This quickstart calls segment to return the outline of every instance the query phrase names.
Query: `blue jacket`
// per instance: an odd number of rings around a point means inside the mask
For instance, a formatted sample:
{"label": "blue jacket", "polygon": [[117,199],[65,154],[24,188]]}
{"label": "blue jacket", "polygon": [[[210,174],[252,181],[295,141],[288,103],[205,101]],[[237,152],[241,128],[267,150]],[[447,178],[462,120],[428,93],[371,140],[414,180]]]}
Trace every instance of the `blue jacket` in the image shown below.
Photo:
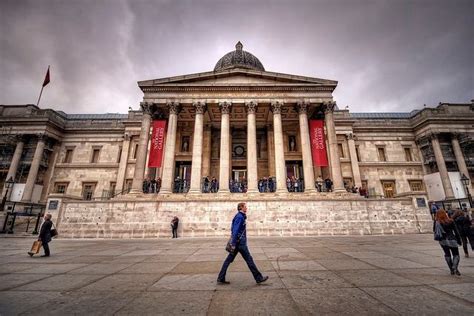
{"label": "blue jacket", "polygon": [[232,222],[231,230],[232,238],[231,245],[236,246],[238,240],[240,239],[239,245],[247,246],[246,229],[246,220],[247,216],[243,213],[242,212],[238,212],[235,216]]}

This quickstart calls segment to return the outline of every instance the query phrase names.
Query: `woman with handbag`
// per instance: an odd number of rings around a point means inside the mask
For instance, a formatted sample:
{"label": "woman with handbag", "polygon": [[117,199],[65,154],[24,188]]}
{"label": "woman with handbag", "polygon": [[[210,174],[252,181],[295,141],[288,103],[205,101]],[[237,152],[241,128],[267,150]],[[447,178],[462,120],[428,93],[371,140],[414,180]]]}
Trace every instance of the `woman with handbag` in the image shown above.
{"label": "woman with handbag", "polygon": [[52,237],[52,232],[51,234],[53,224],[51,220],[52,216],[49,212],[44,217],[44,221],[41,227],[39,236],[37,241],[41,241],[44,251],[44,255],[41,255],[41,257],[49,257],[50,255],[50,251],[48,243],[51,241]]}
{"label": "woman with handbag", "polygon": [[441,209],[437,211],[435,217],[434,238],[439,241],[439,243],[443,250],[445,255],[445,259],[452,275],[456,274],[456,275],[460,276],[461,275],[458,269],[460,259],[458,246],[461,245],[461,238],[457,228],[453,220],[449,218],[445,210]]}

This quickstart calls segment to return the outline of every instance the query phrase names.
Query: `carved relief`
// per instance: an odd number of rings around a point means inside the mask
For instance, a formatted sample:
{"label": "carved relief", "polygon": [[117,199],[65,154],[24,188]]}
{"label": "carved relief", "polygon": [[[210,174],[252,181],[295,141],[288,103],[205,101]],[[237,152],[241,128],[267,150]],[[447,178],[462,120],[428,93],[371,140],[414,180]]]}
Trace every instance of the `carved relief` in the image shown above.
{"label": "carved relief", "polygon": [[328,101],[330,102],[325,102],[324,105],[324,112],[326,113],[330,113],[334,112],[335,108],[336,110],[337,104],[335,101]]}
{"label": "carved relief", "polygon": [[155,106],[154,107],[154,103],[150,102],[140,102],[140,107],[144,114],[151,115],[153,114]]}

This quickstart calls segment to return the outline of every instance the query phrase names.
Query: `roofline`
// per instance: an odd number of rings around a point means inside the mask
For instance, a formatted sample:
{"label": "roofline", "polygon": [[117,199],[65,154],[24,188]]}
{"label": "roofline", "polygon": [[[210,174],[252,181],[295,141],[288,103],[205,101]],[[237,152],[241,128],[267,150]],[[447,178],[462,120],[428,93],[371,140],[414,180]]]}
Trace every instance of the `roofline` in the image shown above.
{"label": "roofline", "polygon": [[264,71],[260,71],[251,69],[236,67],[235,68],[217,71],[212,71],[190,74],[178,76],[167,77],[156,79],[145,80],[137,82],[140,87],[153,85],[160,84],[167,84],[183,80],[197,79],[207,77],[216,78],[230,74],[239,73],[258,75],[266,77],[284,79],[305,81],[312,82],[316,84],[320,84],[322,80],[325,84],[337,86],[338,81],[319,78],[294,75],[274,72]]}

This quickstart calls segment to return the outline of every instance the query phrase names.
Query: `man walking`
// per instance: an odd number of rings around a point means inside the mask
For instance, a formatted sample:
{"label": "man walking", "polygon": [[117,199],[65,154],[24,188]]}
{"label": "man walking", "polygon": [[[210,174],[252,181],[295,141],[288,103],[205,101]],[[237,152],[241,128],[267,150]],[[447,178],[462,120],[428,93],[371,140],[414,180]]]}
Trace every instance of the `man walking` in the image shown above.
{"label": "man walking", "polygon": [[268,280],[268,276],[263,276],[259,271],[255,264],[247,246],[246,229],[247,208],[246,203],[238,203],[238,212],[235,216],[232,222],[231,233],[231,244],[234,251],[230,252],[225,260],[218,276],[217,283],[220,284],[227,284],[231,283],[225,280],[226,273],[229,266],[234,260],[237,254],[240,253],[250,269],[257,284],[263,283]]}

